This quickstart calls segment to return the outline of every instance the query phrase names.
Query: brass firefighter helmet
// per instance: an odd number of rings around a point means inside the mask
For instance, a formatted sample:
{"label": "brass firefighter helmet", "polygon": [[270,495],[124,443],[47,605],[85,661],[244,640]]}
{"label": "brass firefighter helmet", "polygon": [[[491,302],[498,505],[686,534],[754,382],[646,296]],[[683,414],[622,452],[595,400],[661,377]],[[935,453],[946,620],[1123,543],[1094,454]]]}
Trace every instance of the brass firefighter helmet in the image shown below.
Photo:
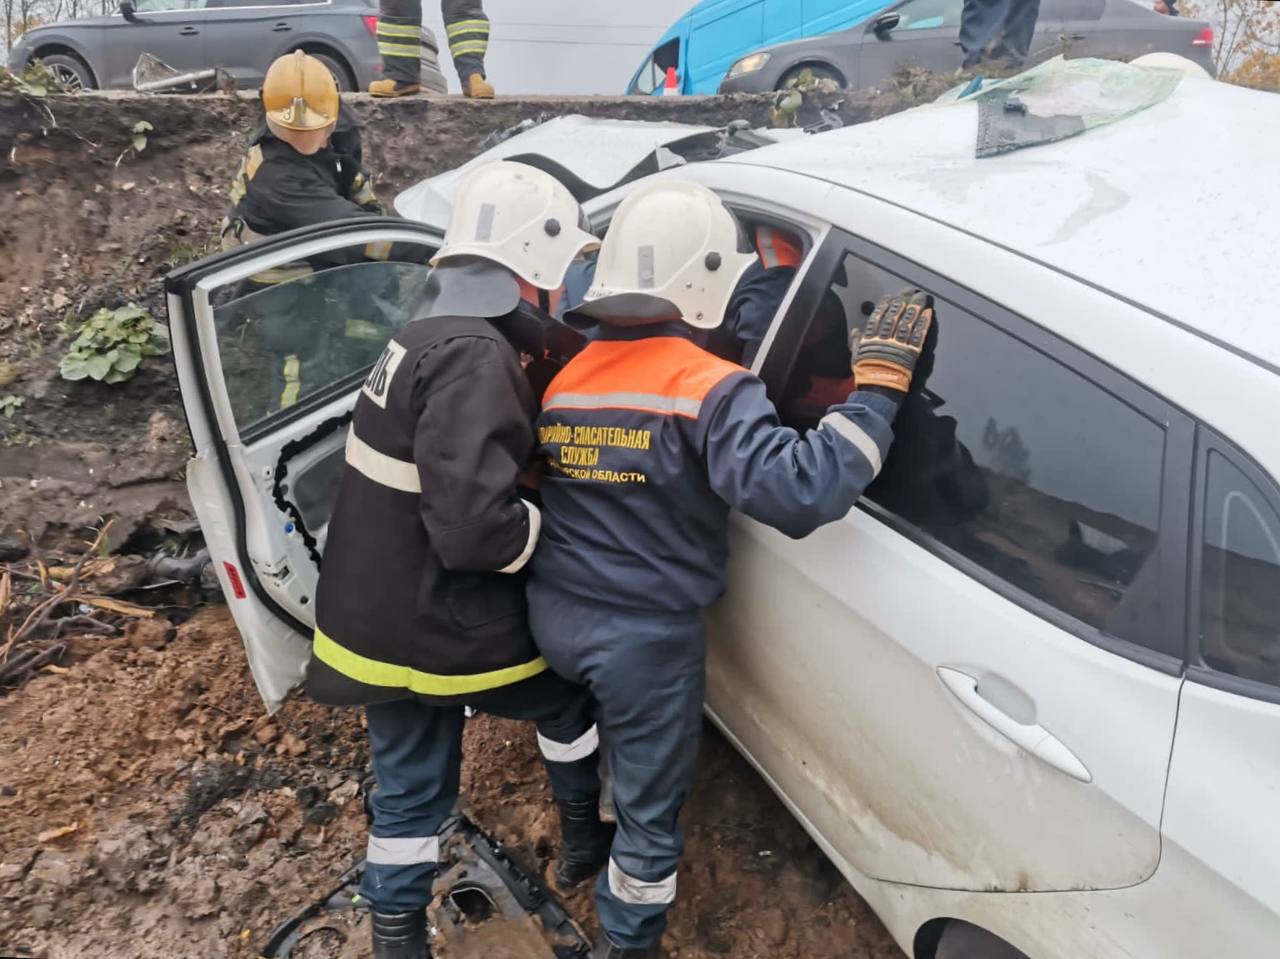
{"label": "brass firefighter helmet", "polygon": [[328,68],[321,61],[299,50],[280,57],[273,62],[267,72],[262,86],[262,99],[268,120],[286,129],[298,131],[315,131],[337,123],[340,101],[338,87]]}

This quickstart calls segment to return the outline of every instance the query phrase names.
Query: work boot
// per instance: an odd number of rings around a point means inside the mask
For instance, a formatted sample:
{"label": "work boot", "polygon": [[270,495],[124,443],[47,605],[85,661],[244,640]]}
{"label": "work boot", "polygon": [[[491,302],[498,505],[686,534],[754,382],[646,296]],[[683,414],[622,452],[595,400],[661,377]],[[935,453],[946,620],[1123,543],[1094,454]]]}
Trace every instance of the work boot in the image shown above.
{"label": "work boot", "polygon": [[495,97],[495,89],[481,73],[473,73],[467,78],[463,92],[465,97],[479,99],[491,99]]}
{"label": "work boot", "polygon": [[388,78],[372,81],[368,90],[373,97],[392,98],[418,94],[421,88],[419,83],[408,83]]}
{"label": "work boot", "polygon": [[608,860],[616,828],[615,824],[601,822],[598,798],[576,802],[558,801],[562,834],[555,875],[557,885],[563,890],[570,890],[596,875]]}
{"label": "work boot", "polygon": [[603,932],[591,952],[590,959],[659,959],[660,955],[659,946],[655,945],[650,947],[640,948],[625,948],[615,945]]}
{"label": "work boot", "polygon": [[425,908],[404,913],[382,913],[375,910],[371,911],[373,954],[373,959],[432,959],[427,942],[427,929]]}

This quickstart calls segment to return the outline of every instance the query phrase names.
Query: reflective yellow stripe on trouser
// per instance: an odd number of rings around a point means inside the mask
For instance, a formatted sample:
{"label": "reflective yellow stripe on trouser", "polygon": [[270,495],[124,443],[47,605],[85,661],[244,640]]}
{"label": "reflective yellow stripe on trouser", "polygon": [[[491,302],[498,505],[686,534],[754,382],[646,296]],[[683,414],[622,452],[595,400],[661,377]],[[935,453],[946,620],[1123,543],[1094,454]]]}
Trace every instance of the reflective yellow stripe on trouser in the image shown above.
{"label": "reflective yellow stripe on trouser", "polygon": [[284,381],[284,388],[281,395],[280,404],[280,409],[285,409],[297,403],[300,396],[301,385],[300,374],[301,363],[299,357],[293,353],[285,357],[282,370]]}
{"label": "reflective yellow stripe on trouser", "polygon": [[461,58],[465,60],[471,58],[477,66],[481,65],[487,49],[490,32],[490,22],[484,19],[471,19],[454,22],[447,25],[450,52],[456,63]]}
{"label": "reflective yellow stripe on trouser", "polygon": [[316,658],[337,672],[353,680],[368,685],[393,688],[404,688],[421,695],[449,696],[472,694],[509,685],[542,673],[549,667],[542,657],[524,664],[484,673],[452,676],[428,673],[411,668],[368,658],[343,647],[317,628],[314,635],[313,653]]}

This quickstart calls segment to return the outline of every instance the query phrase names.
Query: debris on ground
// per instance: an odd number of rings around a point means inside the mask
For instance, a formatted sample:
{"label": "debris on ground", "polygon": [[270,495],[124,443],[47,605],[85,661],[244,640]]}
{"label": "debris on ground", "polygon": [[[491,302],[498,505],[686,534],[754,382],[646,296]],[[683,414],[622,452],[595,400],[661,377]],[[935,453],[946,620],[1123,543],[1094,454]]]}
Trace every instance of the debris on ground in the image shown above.
{"label": "debris on ground", "polygon": [[[0,562],[0,697],[18,688],[39,673],[62,675],[69,659],[89,657],[112,645],[160,650],[174,634],[174,620],[185,618],[196,604],[213,596],[211,589],[192,589],[190,580],[157,578],[157,570],[183,568],[184,560],[171,558],[160,549],[153,561],[137,555],[110,555],[107,550],[113,522],[107,521],[96,532],[92,540],[81,544],[79,555],[73,561],[43,550],[32,541],[18,549],[0,555],[11,557],[8,563]],[[208,552],[201,549],[195,554],[207,560]],[[145,595],[147,603],[136,600]]]}
{"label": "debris on ground", "polygon": [[[238,635],[225,606],[200,608],[161,648],[112,643],[58,675],[40,673],[4,702],[5,720],[0,726],[0,955],[33,955],[49,959],[146,959],[174,955],[219,959],[255,959],[275,928],[341,884],[345,872],[362,856],[366,836],[363,791],[369,757],[358,710],[330,710],[296,699],[268,719],[249,678]],[[695,790],[683,818],[689,843],[666,947],[671,959],[902,959],[880,924],[750,767],[708,726]],[[463,787],[470,815],[531,875],[549,883],[559,826],[531,725],[478,716],[467,725]],[[290,959],[368,959],[368,933],[356,924],[312,939]],[[590,884],[561,903],[590,938],[596,932]],[[289,733],[308,746],[298,757],[276,749]],[[74,824],[78,829],[42,843],[39,835]]]}

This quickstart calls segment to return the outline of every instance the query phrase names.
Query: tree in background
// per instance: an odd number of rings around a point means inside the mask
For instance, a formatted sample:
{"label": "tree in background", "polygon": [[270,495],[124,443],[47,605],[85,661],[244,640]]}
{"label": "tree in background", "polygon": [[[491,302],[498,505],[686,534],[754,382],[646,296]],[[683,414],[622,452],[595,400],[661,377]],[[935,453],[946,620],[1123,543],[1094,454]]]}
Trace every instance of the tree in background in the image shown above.
{"label": "tree in background", "polygon": [[1182,0],[1180,6],[1186,15],[1209,21],[1215,29],[1214,57],[1222,80],[1243,85],[1280,92],[1280,3],[1275,0]]}

